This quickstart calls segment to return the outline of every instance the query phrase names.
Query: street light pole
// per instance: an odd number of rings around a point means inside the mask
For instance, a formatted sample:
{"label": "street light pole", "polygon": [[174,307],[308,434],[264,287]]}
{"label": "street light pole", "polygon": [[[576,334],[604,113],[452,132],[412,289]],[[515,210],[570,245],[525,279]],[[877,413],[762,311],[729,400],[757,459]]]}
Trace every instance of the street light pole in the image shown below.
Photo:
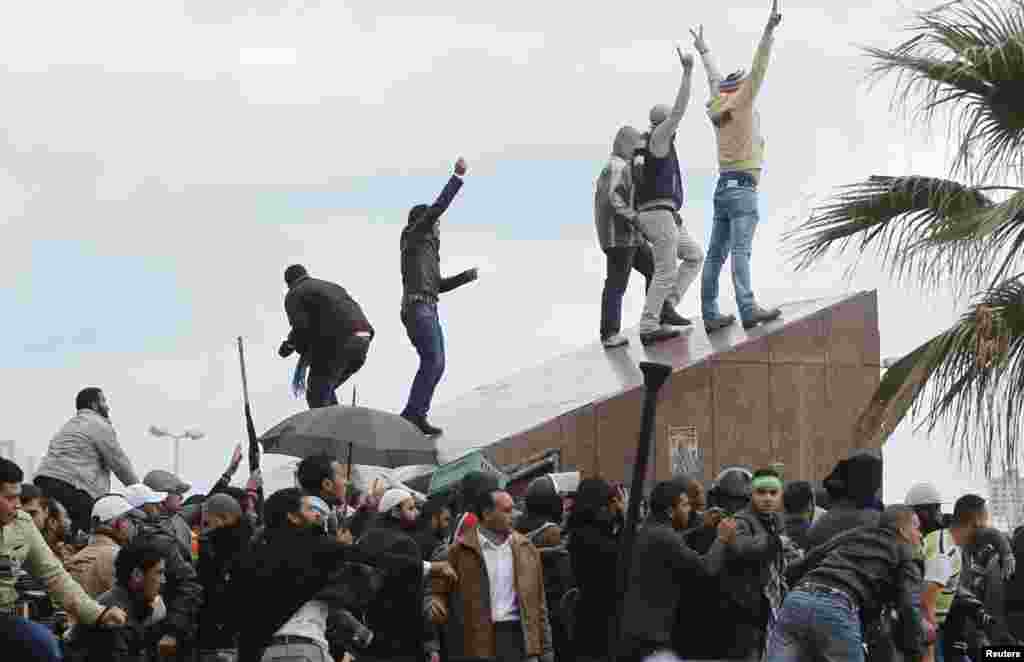
{"label": "street light pole", "polygon": [[174,461],[173,459],[174,474],[180,477],[180,443],[182,439],[198,440],[204,437],[204,432],[193,429],[186,430],[180,434],[174,434],[163,428],[151,424],[149,431],[151,435],[158,437],[171,438],[174,442]]}

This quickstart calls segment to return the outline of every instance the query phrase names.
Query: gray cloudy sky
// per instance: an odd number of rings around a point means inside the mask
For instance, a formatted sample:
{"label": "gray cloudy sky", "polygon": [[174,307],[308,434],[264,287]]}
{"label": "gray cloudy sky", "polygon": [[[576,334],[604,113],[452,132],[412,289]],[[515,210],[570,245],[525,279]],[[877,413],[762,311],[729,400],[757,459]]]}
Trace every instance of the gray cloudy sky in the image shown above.
{"label": "gray cloudy sky", "polygon": [[[468,182],[443,223],[443,267],[451,272],[479,264],[482,279],[443,301],[449,370],[437,393],[438,402],[594,339],[604,261],[593,236],[592,187],[619,124],[643,125],[650,104],[671,101],[680,77],[673,44],[692,50],[687,28],[701,22],[723,70],[748,67],[770,3],[634,2],[632,14],[583,2],[404,2],[372,3],[254,0],[71,3],[40,0],[7,7],[0,31],[0,128],[0,275],[5,281],[1,396],[8,405],[0,438],[16,438],[23,452],[41,456],[51,435],[72,412],[73,395],[85,384],[105,387],[122,442],[141,471],[171,465],[169,443],[146,436],[148,425],[200,426],[209,437],[187,448],[183,473],[198,485],[211,483],[244,433],[234,337],[246,337],[254,409],[260,430],[303,407],[287,389],[293,362],[277,359],[275,349],[284,334],[282,268],[295,260],[351,289],[379,331],[369,361],[357,380],[361,404],[398,411],[417,364],[399,321],[398,235],[408,206],[434,198],[458,154],[470,161]],[[907,351],[952,321],[952,300],[893,286],[868,263],[849,281],[840,262],[795,275],[784,260],[780,238],[812,197],[873,173],[943,172],[942,131],[909,133],[905,120],[889,112],[890,85],[869,89],[863,80],[868,63],[853,44],[895,45],[911,10],[932,3],[876,1],[825,4],[788,0],[760,103],[769,156],[754,262],[759,298],[768,303],[879,287],[884,356]],[[715,172],[713,137],[702,112],[709,91],[698,63],[692,101],[677,138],[688,178],[690,230],[706,238]],[[959,473],[945,458],[944,441],[914,438],[904,429],[888,448],[887,496],[901,495],[918,477],[936,480],[952,497],[979,482]],[[627,296],[625,319],[639,318],[642,289],[638,279]],[[694,315],[698,294],[691,291],[680,309]]]}

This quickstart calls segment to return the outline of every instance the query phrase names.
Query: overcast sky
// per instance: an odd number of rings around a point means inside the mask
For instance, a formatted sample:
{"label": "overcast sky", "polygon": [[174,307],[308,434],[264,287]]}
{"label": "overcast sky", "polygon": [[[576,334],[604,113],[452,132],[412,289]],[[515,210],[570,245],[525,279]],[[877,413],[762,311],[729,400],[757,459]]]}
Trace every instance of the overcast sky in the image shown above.
{"label": "overcast sky", "polygon": [[[448,372],[436,395],[439,402],[595,339],[604,264],[592,230],[592,187],[620,124],[644,126],[650,105],[673,100],[680,76],[673,45],[693,50],[687,28],[704,22],[708,41],[724,72],[747,67],[767,16],[768,1],[716,3],[638,1],[626,9],[576,1],[506,3],[397,1],[378,3],[254,0],[71,3],[38,0],[6,6],[0,30],[0,128],[0,277],[9,284],[0,293],[4,417],[0,437],[16,439],[22,452],[42,456],[49,438],[73,412],[73,395],[86,384],[106,389],[119,437],[141,472],[172,466],[170,443],[147,436],[148,425],[202,428],[208,438],[186,446],[184,477],[202,486],[215,480],[244,431],[235,336],[245,336],[253,406],[259,431],[305,406],[288,389],[293,362],[277,359],[275,349],[288,330],[282,310],[284,266],[301,261],[316,275],[343,283],[359,301],[379,333],[357,382],[360,404],[399,411],[418,361],[399,321],[398,237],[409,205],[434,199],[459,154],[470,162],[466,185],[442,223],[442,268],[448,273],[479,265],[481,280],[445,298],[441,309],[448,342]],[[869,263],[848,280],[839,259],[798,275],[786,261],[781,239],[814,197],[872,174],[943,173],[942,130],[908,132],[908,122],[889,110],[891,85],[866,86],[867,61],[855,44],[896,45],[912,8],[930,7],[928,2],[816,3],[788,0],[759,102],[768,149],[753,267],[758,296],[765,304],[879,288],[883,357],[906,352],[950,323],[958,310],[950,297],[895,287]],[[716,165],[713,136],[702,110],[709,90],[698,62],[690,107],[677,135],[690,198],[683,212],[692,233],[707,238]],[[898,498],[917,479],[933,479],[953,498],[983,484],[948,462],[944,439],[914,437],[904,428],[887,447],[886,498]],[[628,293],[623,317],[634,324],[643,303],[639,277]],[[679,308],[691,317],[699,311],[697,286]],[[722,302],[732,307],[732,285],[724,277]]]}

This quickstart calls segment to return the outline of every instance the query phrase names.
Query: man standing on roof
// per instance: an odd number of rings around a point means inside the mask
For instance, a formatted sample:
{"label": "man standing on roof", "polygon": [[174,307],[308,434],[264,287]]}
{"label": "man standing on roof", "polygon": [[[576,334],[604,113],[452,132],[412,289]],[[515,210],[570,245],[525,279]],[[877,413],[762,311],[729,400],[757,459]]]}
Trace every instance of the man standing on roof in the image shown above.
{"label": "man standing on roof", "polygon": [[[310,409],[339,404],[335,391],[365,364],[374,330],[361,308],[344,287],[336,283],[311,277],[303,265],[294,263],[285,270],[284,277],[288,290],[284,303],[291,330],[287,338],[278,349],[279,356],[286,358],[296,351],[302,356],[301,366],[307,362],[309,367],[308,382],[305,386],[306,399]],[[302,381],[297,379],[297,393]]]}
{"label": "man standing on roof", "polygon": [[782,314],[778,308],[764,309],[756,303],[751,283],[750,260],[754,235],[759,220],[757,191],[763,168],[765,142],[760,131],[760,119],[754,105],[765,76],[775,29],[783,19],[778,10],[778,0],[774,0],[768,22],[755,55],[750,75],[740,70],[723,79],[711,55],[703,34],[703,26],[693,32],[695,47],[700,54],[707,73],[711,98],[708,103],[708,114],[715,131],[718,147],[720,174],[714,197],[714,219],[702,276],[701,295],[703,316],[706,332],[711,332],[728,326],[735,322],[735,316],[721,314],[718,306],[719,278],[725,259],[731,255],[732,273],[738,309],[745,329],[750,329],[761,323],[777,319]]}
{"label": "man standing on roof", "polygon": [[[683,73],[674,106],[656,105],[650,111],[651,128],[646,146],[641,149],[636,163],[638,172],[635,187],[636,224],[651,244],[654,257],[654,273],[639,326],[640,341],[645,345],[679,336],[680,331],[662,322],[665,304],[674,309],[700,271],[703,253],[698,243],[690,236],[679,213],[684,200],[681,173],[674,142],[677,128],[685,112],[690,97],[693,56],[679,52]],[[689,320],[665,320],[675,324],[689,324]]]}
{"label": "man standing on roof", "polygon": [[408,420],[427,436],[439,436],[442,430],[429,424],[427,418],[434,392],[444,372],[445,366],[444,338],[438,312],[438,299],[440,294],[448,292],[477,279],[478,271],[474,268],[448,278],[441,277],[439,251],[440,247],[439,232],[440,218],[461,188],[467,169],[465,160],[459,157],[454,168],[454,172],[433,205],[419,204],[410,209],[407,225],[402,232],[400,245],[403,294],[401,305],[401,318],[408,335],[420,358],[420,365],[412,384],[408,401],[401,415]]}

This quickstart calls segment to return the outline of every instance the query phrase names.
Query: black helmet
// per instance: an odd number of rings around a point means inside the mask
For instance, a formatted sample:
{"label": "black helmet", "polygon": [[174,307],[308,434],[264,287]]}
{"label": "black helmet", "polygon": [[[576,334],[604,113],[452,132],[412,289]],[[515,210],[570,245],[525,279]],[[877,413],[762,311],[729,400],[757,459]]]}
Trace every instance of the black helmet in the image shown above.
{"label": "black helmet", "polygon": [[531,515],[539,515],[547,517],[554,521],[560,521],[563,513],[562,499],[550,475],[544,475],[533,480],[528,486],[525,497],[526,510]]}
{"label": "black helmet", "polygon": [[740,499],[750,499],[752,492],[752,476],[749,471],[740,467],[731,467],[720,473],[712,490],[715,496],[719,498]]}

